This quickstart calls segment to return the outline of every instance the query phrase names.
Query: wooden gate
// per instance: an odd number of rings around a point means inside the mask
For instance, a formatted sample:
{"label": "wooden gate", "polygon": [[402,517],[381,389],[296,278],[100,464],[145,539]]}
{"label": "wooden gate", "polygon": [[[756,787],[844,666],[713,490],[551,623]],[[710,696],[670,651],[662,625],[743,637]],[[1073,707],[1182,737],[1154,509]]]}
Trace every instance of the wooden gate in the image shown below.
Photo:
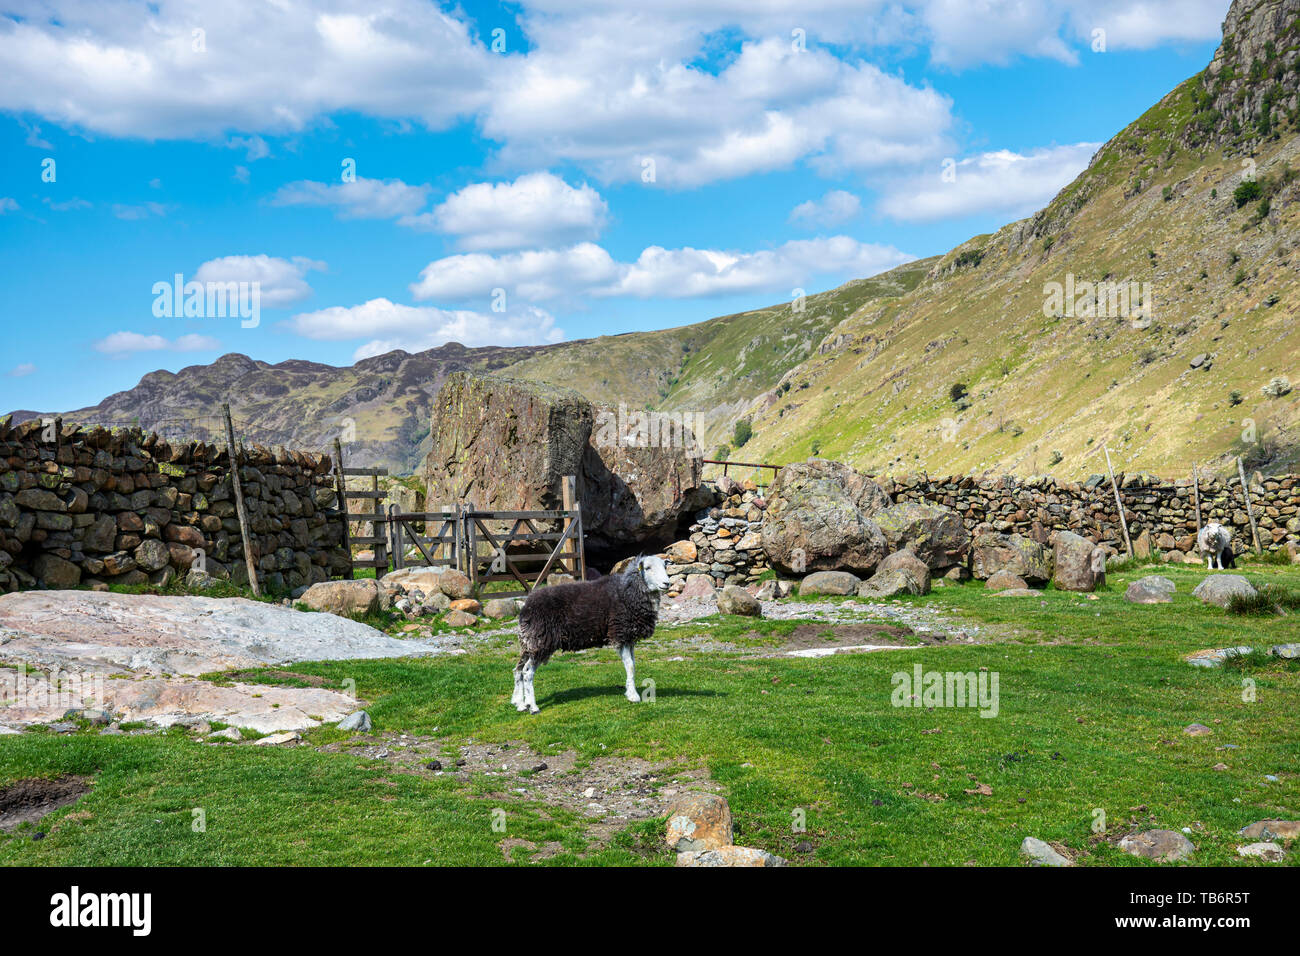
{"label": "wooden gate", "polygon": [[[477,510],[472,501],[441,512],[401,513],[390,507],[386,518],[393,547],[394,567],[421,566],[453,567],[467,574],[476,589],[498,582],[518,583],[519,589],[481,592],[486,598],[524,597],[554,572],[563,571],[582,581],[586,572],[581,514],[576,501],[576,479],[567,475],[562,486],[564,508],[556,510]],[[419,556],[413,565],[408,559],[408,550],[413,546]],[[424,534],[414,526],[423,522]]]}
{"label": "wooden gate", "polygon": [[[340,444],[335,441],[335,470],[336,486],[343,518],[344,547],[351,561],[346,576],[354,579],[356,567],[373,567],[377,579],[389,571],[389,539],[384,504],[387,493],[379,488],[379,477],[388,475],[387,468],[343,467]],[[346,485],[347,477],[370,477],[372,487],[368,490],[349,490]],[[370,535],[353,538],[350,533],[350,522],[354,520],[370,523]],[[358,545],[370,546],[372,550],[372,558],[368,561],[357,561],[351,549]],[[371,501],[370,511],[351,512],[347,503],[351,500]]]}

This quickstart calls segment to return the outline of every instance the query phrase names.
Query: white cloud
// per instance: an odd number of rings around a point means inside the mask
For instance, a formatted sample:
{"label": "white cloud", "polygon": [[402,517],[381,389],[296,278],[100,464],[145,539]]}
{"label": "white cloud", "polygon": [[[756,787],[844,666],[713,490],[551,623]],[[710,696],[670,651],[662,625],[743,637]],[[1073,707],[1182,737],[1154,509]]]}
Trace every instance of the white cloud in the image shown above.
{"label": "white cloud", "polygon": [[344,110],[391,118],[413,118],[440,129],[481,105],[483,79],[496,57],[470,39],[468,25],[423,0],[390,0],[381,6],[346,0],[327,0],[314,4],[252,0],[193,0],[181,3],[143,4],[124,2],[87,3],[57,0],[24,16],[5,19],[0,34],[0,109],[35,113],[57,123],[107,135],[152,138],[218,138],[232,130],[275,134],[300,130],[319,117]]}
{"label": "white cloud", "polygon": [[166,351],[184,352],[203,351],[212,351],[220,349],[221,343],[212,337],[196,334],[185,334],[172,341],[159,334],[148,335],[129,331],[117,331],[94,343],[94,349],[112,358],[125,358],[141,352]]}
{"label": "white cloud", "polygon": [[575,188],[550,172],[541,171],[523,175],[512,182],[471,184],[452,194],[430,212],[407,224],[418,225],[457,237],[457,244],[464,250],[480,251],[549,246],[598,237],[607,219],[608,205],[596,190],[585,184]]}
{"label": "white cloud", "polygon": [[1100,143],[1079,143],[1071,145],[1042,148],[1022,154],[1002,149],[961,160],[952,167],[955,177],[945,181],[941,166],[936,165],[932,174],[894,183],[878,205],[879,211],[895,220],[924,222],[988,213],[996,213],[1020,217],[1039,209],[1053,198],[1058,191],[1083,171]]}
{"label": "white cloud", "polygon": [[48,197],[43,197],[42,201],[52,210],[61,212],[66,211],[72,211],[91,208],[93,204],[89,201],[76,197],[70,199],[65,201],[57,201],[53,200]]}
{"label": "white cloud", "polygon": [[355,361],[397,349],[416,352],[454,341],[472,347],[487,345],[530,345],[561,341],[565,335],[547,311],[531,306],[503,313],[407,306],[380,297],[352,307],[333,307],[293,316],[285,325],[297,334],[316,340],[342,341],[369,335],[379,336],[358,347],[353,356]]}
{"label": "white cloud", "polygon": [[811,228],[837,226],[857,217],[861,211],[861,203],[857,196],[842,190],[828,191],[820,200],[809,200],[799,204],[793,209],[789,217],[789,222]]}
{"label": "white cloud", "polygon": [[227,142],[227,147],[234,149],[242,149],[246,151],[246,158],[249,162],[270,156],[270,148],[261,136],[252,136],[250,137],[231,137]]}
{"label": "white cloud", "polygon": [[665,58],[646,62],[612,33],[613,24],[596,24],[595,32],[569,31],[562,45],[549,26],[540,27],[539,49],[525,57],[506,62],[493,82],[493,96],[482,121],[485,134],[505,144],[501,158],[507,162],[577,162],[606,180],[642,180],[645,160],[654,161],[654,183],[669,186],[687,186],[789,167],[802,160],[813,160],[828,169],[869,168],[922,160],[948,149],[947,132],[952,123],[950,99],[932,90],[914,87],[868,63],[842,61],[824,49],[795,50],[788,39],[775,37],[744,43],[739,53],[717,74]]}
{"label": "white cloud", "polygon": [[411,186],[398,179],[375,180],[359,177],[351,182],[328,183],[309,181],[298,181],[282,186],[270,200],[274,205],[283,206],[305,205],[335,208],[341,219],[380,219],[413,216],[423,208],[427,200],[429,189],[427,185]]}
{"label": "white cloud", "polygon": [[590,243],[580,243],[565,249],[526,251],[497,256],[480,253],[448,256],[432,262],[422,270],[418,281],[409,287],[416,300],[440,299],[458,301],[492,296],[495,289],[504,289],[528,301],[542,301],[581,294],[586,291],[616,281],[620,273],[619,266],[602,247]]}
{"label": "white cloud", "polygon": [[311,295],[312,291],[305,278],[307,271],[326,271],[326,263],[302,257],[286,259],[260,254],[256,255],[233,255],[206,261],[199,266],[191,279],[203,283],[254,282],[259,283],[261,307],[272,308],[283,307],[303,300]]}
{"label": "white cloud", "polygon": [[0,215],[17,210],[20,208],[18,203],[13,198],[0,196]]}
{"label": "white cloud", "polygon": [[915,258],[892,247],[861,243],[844,235],[829,238],[791,241],[768,251],[740,252],[707,249],[647,247],[633,263],[616,262],[602,247],[583,242],[566,249],[528,251],[498,256],[479,254],[449,256],[430,263],[411,287],[414,298],[460,301],[491,297],[497,288],[530,302],[589,297],[684,298],[761,291],[788,293],[820,276],[869,276]]}
{"label": "white cloud", "polygon": [[37,366],[32,363],[20,363],[10,370],[7,374],[11,377],[19,378],[29,376],[37,371]]}
{"label": "white cloud", "polygon": [[155,216],[164,217],[167,213],[167,206],[161,203],[153,202],[146,202],[138,205],[114,204],[112,208],[113,215],[119,219],[131,221],[145,219]]}

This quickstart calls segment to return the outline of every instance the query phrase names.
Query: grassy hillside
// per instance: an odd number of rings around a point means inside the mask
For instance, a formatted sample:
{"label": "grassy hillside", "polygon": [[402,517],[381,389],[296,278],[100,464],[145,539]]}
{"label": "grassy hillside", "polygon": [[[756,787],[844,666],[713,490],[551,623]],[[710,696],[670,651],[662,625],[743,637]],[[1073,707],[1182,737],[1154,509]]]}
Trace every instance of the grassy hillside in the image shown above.
{"label": "grassy hillside", "polygon": [[[1276,397],[1261,390],[1277,377],[1300,384],[1300,208],[1300,144],[1295,135],[1295,113],[1277,108],[1265,134],[1260,123],[1244,126],[1209,107],[1219,83],[1207,71],[1183,84],[1103,147],[1085,172],[1038,215],[969,241],[943,257],[916,288],[900,297],[873,302],[832,329],[820,350],[789,375],[790,388],[773,403],[765,396],[748,407],[755,433],[745,457],[779,462],[817,453],[880,472],[1052,472],[1080,476],[1105,469],[1102,445],[1109,445],[1118,468],[1182,476],[1194,463],[1226,471],[1238,453],[1252,466],[1278,471],[1296,466],[1300,391]],[[1071,314],[1049,298],[1049,282],[1065,285],[1069,276],[1082,280],[1149,283],[1151,316]],[[1275,71],[1295,102],[1295,44]],[[1236,96],[1251,101],[1250,85]]]}

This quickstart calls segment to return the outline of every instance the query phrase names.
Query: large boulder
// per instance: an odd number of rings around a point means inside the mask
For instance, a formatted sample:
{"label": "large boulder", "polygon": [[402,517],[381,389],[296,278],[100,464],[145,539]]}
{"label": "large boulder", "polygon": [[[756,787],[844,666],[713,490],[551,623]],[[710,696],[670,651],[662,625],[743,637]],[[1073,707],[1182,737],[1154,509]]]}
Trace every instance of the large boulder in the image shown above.
{"label": "large boulder", "polygon": [[734,835],[732,814],[726,799],[716,794],[692,791],[680,795],[671,806],[666,828],[666,843],[669,849],[679,853],[713,850],[732,845]]}
{"label": "large boulder", "polygon": [[655,427],[653,436],[637,427],[637,417],[596,410],[578,391],[553,385],[459,371],[448,376],[435,399],[431,428],[433,443],[424,467],[427,510],[469,500],[483,510],[553,510],[562,507],[562,478],[575,475],[587,546],[594,551],[621,549],[647,541],[667,541],[673,537],[682,517],[712,503],[714,494],[702,483],[702,460],[693,435],[687,430]]}
{"label": "large boulder", "polygon": [[384,609],[387,594],[373,578],[359,580],[329,581],[315,584],[308,588],[298,600],[311,609],[347,617],[362,616]]}
{"label": "large boulder", "polygon": [[1053,576],[1053,553],[1039,542],[1019,534],[1004,535],[985,525],[976,529],[971,545],[972,572],[975,579],[986,580],[999,571],[1008,571],[1030,584],[1045,585]]}
{"label": "large boulder", "polygon": [[1204,579],[1193,591],[1193,595],[1203,603],[1210,603],[1226,608],[1232,596],[1237,595],[1248,598],[1256,595],[1256,590],[1243,576],[1232,574],[1215,574]]}
{"label": "large boulder", "polygon": [[970,536],[959,513],[951,509],[936,504],[907,501],[883,509],[874,515],[874,520],[883,533],[891,551],[909,550],[930,568],[940,570],[963,564],[969,548]]}
{"label": "large boulder", "polygon": [[1083,592],[1090,592],[1105,582],[1105,564],[1106,558],[1104,550],[1088,539],[1069,531],[1061,531],[1056,534],[1054,544],[1054,583],[1058,589]]}
{"label": "large boulder", "polygon": [[856,591],[857,596],[867,599],[880,599],[893,597],[905,594],[923,594],[921,584],[910,569],[902,568],[879,570],[870,578],[859,585]]}
{"label": "large boulder", "polygon": [[788,574],[839,570],[870,574],[891,550],[881,529],[871,518],[890,504],[887,493],[870,478],[844,464],[820,459],[813,459],[783,467],[768,491],[761,532],[762,547],[773,566]]}
{"label": "large boulder", "polygon": [[1176,589],[1175,583],[1166,577],[1158,575],[1150,575],[1132,582],[1125,591],[1125,599],[1131,603],[1146,604],[1169,603],[1173,600],[1172,596]]}
{"label": "large boulder", "polygon": [[719,613],[744,616],[761,616],[761,605],[757,598],[743,588],[733,585],[727,585],[717,595],[717,604]]}
{"label": "large boulder", "polygon": [[877,575],[884,571],[901,570],[911,575],[919,590],[911,593],[926,594],[931,591],[931,572],[929,566],[910,551],[905,550],[894,553],[883,559],[877,569]]}
{"label": "large boulder", "polygon": [[829,595],[845,596],[855,593],[863,581],[851,572],[833,571],[819,571],[808,575],[801,581],[799,591],[800,596]]}

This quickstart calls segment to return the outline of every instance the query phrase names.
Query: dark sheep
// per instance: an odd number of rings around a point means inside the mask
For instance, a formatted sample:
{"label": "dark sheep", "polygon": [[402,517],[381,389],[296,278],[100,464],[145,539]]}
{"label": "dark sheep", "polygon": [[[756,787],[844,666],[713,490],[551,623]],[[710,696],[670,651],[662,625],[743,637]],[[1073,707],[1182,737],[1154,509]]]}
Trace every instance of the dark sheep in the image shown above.
{"label": "dark sheep", "polygon": [[558,650],[573,651],[610,645],[618,648],[626,673],[625,697],[632,703],[641,700],[635,688],[634,643],[651,635],[656,627],[660,596],[670,585],[664,561],[657,557],[638,558],[625,572],[590,581],[541,587],[529,594],[519,615],[520,656],[514,671],[514,692],[511,700],[519,711],[538,712],[533,684],[534,672]]}

